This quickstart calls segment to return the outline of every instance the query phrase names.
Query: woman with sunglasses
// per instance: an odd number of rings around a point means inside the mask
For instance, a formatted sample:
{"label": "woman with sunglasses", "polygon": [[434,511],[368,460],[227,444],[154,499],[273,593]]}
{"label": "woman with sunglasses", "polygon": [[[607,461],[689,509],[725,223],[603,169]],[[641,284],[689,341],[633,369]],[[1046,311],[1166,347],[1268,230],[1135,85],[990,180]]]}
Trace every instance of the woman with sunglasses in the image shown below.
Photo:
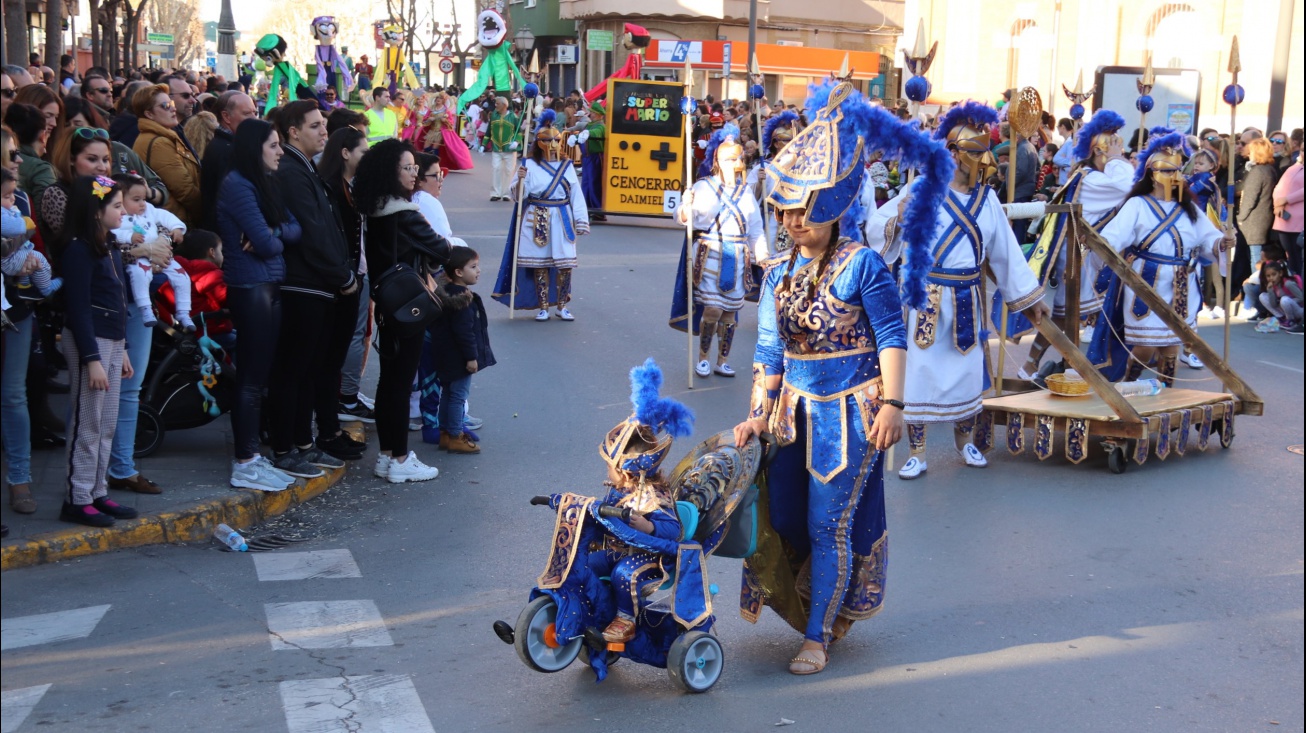
{"label": "woman with sunglasses", "polygon": [[[127,174],[137,175],[145,179],[148,189],[147,202],[156,207],[164,207],[168,199],[167,187],[155,172],[146,165],[130,146],[112,138],[112,133],[109,133],[111,147],[113,176]],[[70,129],[74,130],[78,128],[107,129],[103,116],[97,106],[77,97],[69,97],[65,100],[65,111]]]}
{"label": "woman with sunglasses", "polygon": [[149,167],[156,171],[167,187],[171,197],[164,207],[190,226],[198,226],[202,220],[203,208],[200,190],[200,163],[175,130],[179,123],[177,111],[167,85],[157,84],[138,91],[132,98],[132,108],[138,118],[139,134],[132,147]]}
{"label": "woman with sunglasses", "polygon": [[18,163],[19,189],[29,195],[34,211],[39,211],[40,200],[46,189],[55,183],[57,179],[51,163],[44,158],[50,142],[49,129],[40,110],[35,106],[14,102],[6,111],[4,122],[16,136],[17,149],[10,152],[20,156],[22,161]]}

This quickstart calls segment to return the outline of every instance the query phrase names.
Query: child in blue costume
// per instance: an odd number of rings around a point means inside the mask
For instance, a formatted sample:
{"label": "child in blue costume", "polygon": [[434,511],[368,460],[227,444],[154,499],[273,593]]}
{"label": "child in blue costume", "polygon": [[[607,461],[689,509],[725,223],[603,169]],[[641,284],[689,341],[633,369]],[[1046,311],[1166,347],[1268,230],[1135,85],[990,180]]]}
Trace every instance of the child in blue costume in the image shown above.
{"label": "child in blue costume", "polygon": [[[599,450],[608,467],[605,494],[598,500],[573,494],[553,495],[551,504],[560,511],[553,544],[555,551],[539,581],[538,588],[558,591],[561,618],[582,612],[585,626],[607,624],[602,636],[608,643],[627,643],[635,637],[640,592],[651,583],[660,583],[674,566],[681,527],[671,492],[659,469],[675,438],[687,436],[692,430],[693,414],[682,403],[658,396],[663,374],[651,358],[631,371],[633,414],[609,431]],[[632,509],[629,523],[597,516],[601,505]],[[610,597],[601,597],[601,578],[610,577]],[[587,512],[595,521],[582,521],[583,515],[575,510]],[[578,597],[586,600],[578,605],[567,602]],[[569,560],[558,553],[572,553]]]}

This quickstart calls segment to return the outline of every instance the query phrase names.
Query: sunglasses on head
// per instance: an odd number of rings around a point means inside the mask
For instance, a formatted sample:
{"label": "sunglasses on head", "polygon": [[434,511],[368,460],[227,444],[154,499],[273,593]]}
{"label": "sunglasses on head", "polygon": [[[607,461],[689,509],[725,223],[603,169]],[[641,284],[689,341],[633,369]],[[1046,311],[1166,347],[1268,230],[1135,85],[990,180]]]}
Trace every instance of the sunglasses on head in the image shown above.
{"label": "sunglasses on head", "polygon": [[89,140],[98,139],[107,141],[109,138],[109,134],[106,129],[98,128],[80,127],[73,130],[74,135],[83,139]]}
{"label": "sunglasses on head", "polygon": [[16,95],[16,91],[13,89],[0,89],[0,95],[7,99],[13,99]]}

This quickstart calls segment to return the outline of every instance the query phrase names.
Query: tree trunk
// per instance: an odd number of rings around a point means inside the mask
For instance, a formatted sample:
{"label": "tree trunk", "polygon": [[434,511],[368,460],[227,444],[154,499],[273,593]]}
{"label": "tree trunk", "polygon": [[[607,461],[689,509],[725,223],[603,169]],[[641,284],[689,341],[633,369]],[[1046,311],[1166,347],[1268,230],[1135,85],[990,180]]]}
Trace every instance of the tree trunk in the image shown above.
{"label": "tree trunk", "polygon": [[59,80],[58,73],[60,56],[64,53],[62,34],[63,8],[63,0],[47,0],[46,7],[46,40],[44,54],[45,65],[56,70],[56,84]]}
{"label": "tree trunk", "polygon": [[99,7],[99,0],[88,0],[88,4],[90,23],[91,51],[92,65],[102,66],[100,51],[101,45],[100,40]]}
{"label": "tree trunk", "polygon": [[25,7],[23,0],[4,0],[5,63],[17,65],[26,68],[28,61],[28,48],[27,21]]}

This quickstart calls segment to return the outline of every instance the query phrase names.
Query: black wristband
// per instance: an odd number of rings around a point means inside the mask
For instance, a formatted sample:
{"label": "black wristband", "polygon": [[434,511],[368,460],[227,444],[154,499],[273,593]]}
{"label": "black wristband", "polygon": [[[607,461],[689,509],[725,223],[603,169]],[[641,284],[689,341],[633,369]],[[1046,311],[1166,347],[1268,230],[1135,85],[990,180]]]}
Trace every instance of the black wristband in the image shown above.
{"label": "black wristband", "polygon": [[900,410],[905,410],[905,403],[899,400],[891,399],[881,399],[882,403],[898,408]]}

